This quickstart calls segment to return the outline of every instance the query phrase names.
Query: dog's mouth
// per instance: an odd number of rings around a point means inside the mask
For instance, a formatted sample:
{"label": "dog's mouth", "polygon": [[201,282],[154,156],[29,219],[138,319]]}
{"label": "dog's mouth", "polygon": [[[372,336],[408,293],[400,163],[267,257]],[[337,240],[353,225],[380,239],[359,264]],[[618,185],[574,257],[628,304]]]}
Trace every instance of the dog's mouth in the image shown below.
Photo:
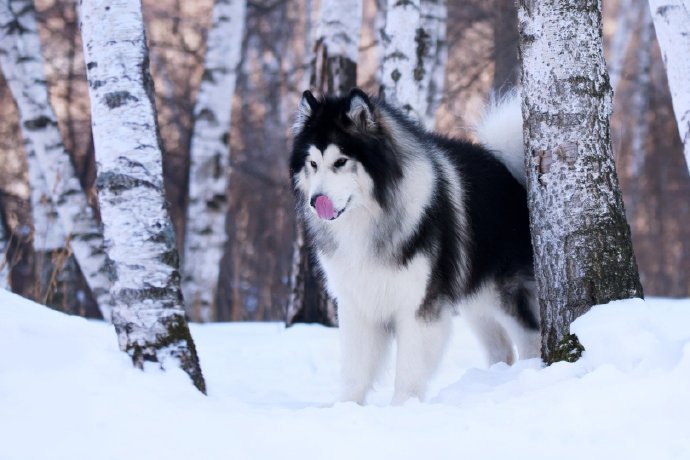
{"label": "dog's mouth", "polygon": [[334,220],[340,216],[345,210],[349,204],[349,200],[343,208],[339,210],[336,210],[333,203],[331,199],[324,195],[319,195],[314,201],[312,205],[316,211],[319,218],[325,220]]}

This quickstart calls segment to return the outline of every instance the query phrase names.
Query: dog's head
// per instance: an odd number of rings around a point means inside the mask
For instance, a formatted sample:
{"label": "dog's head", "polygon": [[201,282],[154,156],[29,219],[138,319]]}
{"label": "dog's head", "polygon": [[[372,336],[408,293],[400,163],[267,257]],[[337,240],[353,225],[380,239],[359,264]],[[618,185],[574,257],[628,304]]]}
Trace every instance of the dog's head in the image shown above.
{"label": "dog's head", "polygon": [[401,174],[396,162],[389,161],[389,148],[378,119],[380,114],[377,105],[361,90],[353,89],[348,96],[315,98],[310,91],[304,91],[293,128],[294,144],[290,165],[294,190],[303,212],[324,221],[335,221],[342,215],[360,207],[368,207],[374,202],[385,208],[385,193],[377,191]]}

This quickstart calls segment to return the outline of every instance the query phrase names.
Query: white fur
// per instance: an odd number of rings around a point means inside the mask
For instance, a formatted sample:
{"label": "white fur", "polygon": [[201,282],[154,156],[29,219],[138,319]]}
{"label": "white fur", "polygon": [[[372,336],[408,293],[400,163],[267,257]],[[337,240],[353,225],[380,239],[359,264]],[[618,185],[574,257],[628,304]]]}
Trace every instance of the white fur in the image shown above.
{"label": "white fur", "polygon": [[526,171],[523,142],[523,124],[520,94],[516,91],[512,91],[499,98],[492,98],[487,105],[483,115],[475,130],[479,141],[504,163],[514,177],[525,186],[526,180]]}
{"label": "white fur", "polygon": [[512,364],[518,359],[528,359],[538,357],[540,352],[540,343],[541,337],[539,331],[529,331],[525,328],[513,317],[505,312],[501,307],[501,300],[495,285],[487,284],[473,296],[467,299],[459,305],[460,312],[486,350],[488,364],[490,365],[500,362]]}

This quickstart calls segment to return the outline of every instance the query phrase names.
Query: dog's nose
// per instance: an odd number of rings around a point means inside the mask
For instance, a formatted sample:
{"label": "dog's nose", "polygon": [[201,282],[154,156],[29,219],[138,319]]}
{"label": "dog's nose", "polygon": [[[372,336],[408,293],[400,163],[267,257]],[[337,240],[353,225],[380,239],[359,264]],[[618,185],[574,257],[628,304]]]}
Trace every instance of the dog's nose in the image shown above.
{"label": "dog's nose", "polygon": [[310,200],[310,204],[314,209],[316,206],[316,201],[319,197],[324,196],[321,194],[317,194],[313,196],[312,196]]}

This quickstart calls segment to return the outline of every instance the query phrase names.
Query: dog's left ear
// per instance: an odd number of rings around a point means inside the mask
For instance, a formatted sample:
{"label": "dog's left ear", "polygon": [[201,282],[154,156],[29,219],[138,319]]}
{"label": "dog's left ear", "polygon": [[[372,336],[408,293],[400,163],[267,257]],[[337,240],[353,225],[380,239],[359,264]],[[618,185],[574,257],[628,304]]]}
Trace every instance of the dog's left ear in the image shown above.
{"label": "dog's left ear", "polygon": [[303,91],[303,93],[292,128],[293,135],[299,134],[304,128],[307,122],[318,106],[318,101],[309,90]]}
{"label": "dog's left ear", "polygon": [[368,95],[358,88],[353,88],[350,92],[348,97],[350,104],[347,114],[348,118],[354,123],[357,128],[363,131],[371,131],[375,126],[375,121],[373,107],[369,99]]}

